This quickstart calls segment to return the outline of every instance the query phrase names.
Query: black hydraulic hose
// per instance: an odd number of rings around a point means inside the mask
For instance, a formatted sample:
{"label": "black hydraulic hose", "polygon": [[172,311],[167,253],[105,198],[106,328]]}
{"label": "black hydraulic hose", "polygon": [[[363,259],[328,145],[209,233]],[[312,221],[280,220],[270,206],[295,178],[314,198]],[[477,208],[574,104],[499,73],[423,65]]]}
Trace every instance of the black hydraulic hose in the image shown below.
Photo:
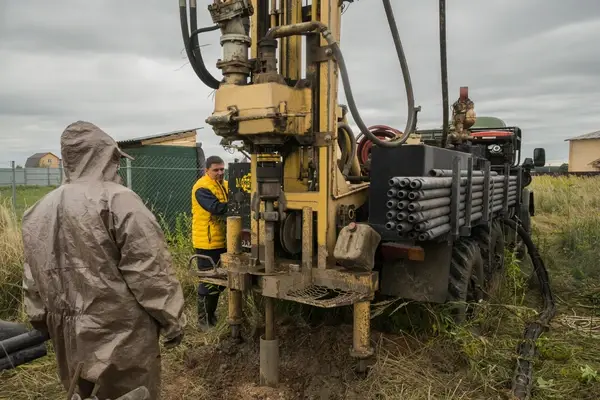
{"label": "black hydraulic hose", "polygon": [[[189,61],[192,68],[201,81],[212,89],[218,89],[220,82],[210,74],[210,73],[206,68],[199,49],[196,50],[192,48],[194,41],[190,36],[187,17],[187,0],[179,0],[180,20],[181,31],[185,50]],[[195,8],[194,6],[190,18],[197,26],[197,17]],[[197,34],[193,36],[197,39]]]}
{"label": "black hydraulic hose", "polygon": [[398,147],[405,143],[409,136],[412,132],[416,124],[416,112],[414,104],[414,95],[408,67],[391,6],[389,0],[383,0],[384,7],[392,35],[398,58],[401,66],[404,79],[407,96],[408,112],[406,127],[401,137],[392,139],[388,141],[381,140],[374,134],[370,131],[363,121],[359,113],[354,99],[344,58],[339,46],[331,36],[331,34],[325,37],[332,50],[339,67],[345,94],[347,99],[349,109],[354,120],[358,126],[362,134],[368,138],[373,143],[382,147]]}
{"label": "black hydraulic hose", "polygon": [[519,355],[513,378],[512,389],[514,395],[519,399],[524,399],[529,398],[531,389],[533,382],[532,378],[533,372],[533,360],[536,348],[535,343],[554,315],[556,310],[554,299],[551,290],[549,282],[549,276],[542,259],[537,249],[529,235],[522,226],[513,220],[507,219],[502,219],[503,223],[516,231],[523,241],[526,246],[539,282],[540,289],[544,303],[543,308],[537,320],[528,324],[525,329],[524,334],[524,340],[519,344],[518,351]]}
{"label": "black hydraulic hose", "polygon": [[[415,108],[414,103],[415,103],[413,89],[409,69],[396,22],[390,0],[383,0],[383,4],[398,58],[401,68],[404,80],[405,88],[407,96],[407,118],[406,127],[402,137],[397,142],[404,143],[415,129],[417,121],[417,113],[420,108]],[[392,141],[396,142],[393,138]]]}
{"label": "black hydraulic hose", "polygon": [[441,72],[442,95],[443,111],[443,130],[441,146],[442,148],[446,147],[449,130],[449,111],[448,88],[447,63],[446,36],[446,11],[445,0],[439,0],[439,22],[440,50]]}
{"label": "black hydraulic hose", "polygon": [[191,32],[190,37],[191,38],[200,34],[203,33],[214,31],[220,29],[220,27],[219,25],[215,25],[213,26],[212,26],[201,28],[196,29]]}
{"label": "black hydraulic hose", "polygon": [[[213,89],[217,89],[219,87],[220,83],[207,69],[203,60],[198,39],[198,35],[191,35],[190,33],[191,46],[195,61],[199,69],[202,73],[205,78],[203,82]],[[198,31],[197,20],[197,13],[196,0],[190,0],[190,27],[191,31]]]}
{"label": "black hydraulic hose", "polygon": [[338,126],[339,129],[345,132],[347,139],[350,143],[351,151],[346,160],[342,173],[344,176],[348,176],[353,162],[357,155],[357,147],[356,138],[350,127],[347,123],[339,123]]}

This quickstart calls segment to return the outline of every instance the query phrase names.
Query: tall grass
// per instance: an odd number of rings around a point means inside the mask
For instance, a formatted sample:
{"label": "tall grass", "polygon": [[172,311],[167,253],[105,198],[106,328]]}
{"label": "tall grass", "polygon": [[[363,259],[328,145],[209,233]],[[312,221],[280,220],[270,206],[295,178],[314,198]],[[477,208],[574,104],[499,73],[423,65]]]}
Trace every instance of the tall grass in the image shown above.
{"label": "tall grass", "polygon": [[23,268],[23,245],[19,223],[10,203],[6,200],[0,199],[0,319],[14,319],[18,316],[18,311],[22,296],[21,291],[21,284]]}
{"label": "tall grass", "polygon": [[[396,326],[400,334],[384,335],[374,332],[373,341],[378,357],[366,381],[344,377],[342,385],[349,394],[344,398],[385,399],[485,399],[508,398],[518,344],[521,340],[525,324],[533,318],[540,305],[537,287],[531,286],[521,270],[525,265],[508,252],[504,290],[477,306],[475,318],[465,325],[457,326],[440,311],[423,306],[425,316],[435,322],[432,332],[414,332],[408,326]],[[556,177],[534,177],[531,187],[535,194],[536,215],[533,219],[534,239],[550,272],[551,285],[558,305],[557,314],[547,332],[537,342],[539,353],[534,365],[533,399],[597,399],[600,392],[600,322],[600,266],[600,178]],[[218,366],[219,351],[209,350],[229,332],[225,320],[227,297],[224,291],[221,302],[219,327],[209,336],[201,333],[193,326],[197,283],[190,271],[188,260],[193,253],[189,216],[180,215],[173,229],[163,224],[178,277],[184,290],[189,324],[183,345],[167,353],[163,361],[163,380],[166,384],[165,395],[167,399],[219,397],[220,392],[210,392],[211,388],[222,388],[254,382],[257,371],[256,346],[246,343],[249,353],[230,362],[228,369],[243,363],[250,372],[226,381],[215,382],[216,375],[205,376]],[[339,365],[350,368],[346,349],[351,343],[351,325],[340,328],[307,327],[300,322],[278,317],[285,379],[296,376],[303,385],[330,378],[310,369],[310,359],[303,356],[307,353],[325,363],[339,357]],[[22,245],[17,218],[7,203],[0,206],[0,313],[12,318],[17,317],[21,299]],[[10,399],[62,398],[62,390],[53,371],[53,360],[51,356],[0,377],[0,393],[11,393]],[[262,324],[262,297],[248,296],[244,312],[248,322],[244,336],[252,339]],[[326,352],[319,354],[307,345],[312,338],[325,341]],[[325,339],[312,332],[331,329],[338,333]],[[298,309],[283,303],[279,313],[295,313]],[[395,307],[399,314],[407,310],[401,300]],[[242,399],[259,398],[244,394],[236,397]],[[320,319],[325,323],[332,318],[330,313]]]}

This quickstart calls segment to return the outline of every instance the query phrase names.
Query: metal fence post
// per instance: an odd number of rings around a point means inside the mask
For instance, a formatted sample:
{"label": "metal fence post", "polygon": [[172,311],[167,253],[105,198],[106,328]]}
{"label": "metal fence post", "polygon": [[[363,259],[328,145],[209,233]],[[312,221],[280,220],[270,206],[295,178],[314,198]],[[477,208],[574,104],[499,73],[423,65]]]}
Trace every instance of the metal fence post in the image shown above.
{"label": "metal fence post", "polygon": [[16,170],[15,161],[11,161],[12,173],[12,198],[13,208],[16,212],[17,207],[16,196]]}
{"label": "metal fence post", "polygon": [[59,162],[59,186],[62,185],[63,181],[64,172],[63,169],[63,163],[61,159]]}
{"label": "metal fence post", "polygon": [[126,161],[126,171],[127,187],[132,190],[132,179],[131,160],[127,158]]}
{"label": "metal fence post", "polygon": [[48,182],[47,186],[51,186],[50,168],[50,167],[49,165],[47,168],[47,184]]}

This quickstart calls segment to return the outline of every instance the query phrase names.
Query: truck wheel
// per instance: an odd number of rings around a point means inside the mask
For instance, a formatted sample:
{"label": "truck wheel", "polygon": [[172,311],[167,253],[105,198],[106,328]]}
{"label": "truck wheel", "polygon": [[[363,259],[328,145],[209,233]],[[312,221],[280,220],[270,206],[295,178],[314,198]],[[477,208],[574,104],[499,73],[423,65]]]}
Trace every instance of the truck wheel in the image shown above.
{"label": "truck wheel", "polygon": [[504,252],[505,244],[504,235],[501,224],[496,220],[488,226],[480,226],[475,228],[472,235],[479,245],[483,262],[484,280],[483,288],[487,298],[493,290],[498,277],[502,272],[504,268]]}
{"label": "truck wheel", "polygon": [[503,226],[501,222],[496,220],[492,224],[491,229],[492,233],[491,246],[491,263],[486,282],[486,289],[489,293],[493,293],[497,288],[499,281],[503,278],[505,270],[505,246]]}
{"label": "truck wheel", "polygon": [[[530,193],[528,188],[524,188],[522,192],[522,200],[518,215],[520,221],[525,231],[531,236],[531,226],[530,203]],[[522,260],[526,257],[526,247],[523,241],[516,234],[516,253],[517,259]]]}
{"label": "truck wheel", "polygon": [[453,306],[452,312],[455,322],[459,323],[468,318],[471,314],[467,303],[480,301],[483,297],[483,292],[482,287],[484,280],[484,265],[480,249],[477,242],[473,239],[461,238],[453,244],[453,246],[450,269],[447,302],[456,302]]}

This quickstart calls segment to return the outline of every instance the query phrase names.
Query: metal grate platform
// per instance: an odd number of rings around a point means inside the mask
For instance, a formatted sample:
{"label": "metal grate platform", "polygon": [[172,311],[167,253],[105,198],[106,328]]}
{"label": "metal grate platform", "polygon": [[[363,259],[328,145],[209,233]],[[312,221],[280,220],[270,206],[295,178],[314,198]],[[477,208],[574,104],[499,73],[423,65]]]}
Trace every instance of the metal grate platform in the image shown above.
{"label": "metal grate platform", "polygon": [[351,291],[346,291],[339,289],[333,289],[323,286],[315,285],[311,285],[301,289],[293,289],[287,292],[285,299],[322,308],[331,308],[350,305],[368,298],[368,295]]}

